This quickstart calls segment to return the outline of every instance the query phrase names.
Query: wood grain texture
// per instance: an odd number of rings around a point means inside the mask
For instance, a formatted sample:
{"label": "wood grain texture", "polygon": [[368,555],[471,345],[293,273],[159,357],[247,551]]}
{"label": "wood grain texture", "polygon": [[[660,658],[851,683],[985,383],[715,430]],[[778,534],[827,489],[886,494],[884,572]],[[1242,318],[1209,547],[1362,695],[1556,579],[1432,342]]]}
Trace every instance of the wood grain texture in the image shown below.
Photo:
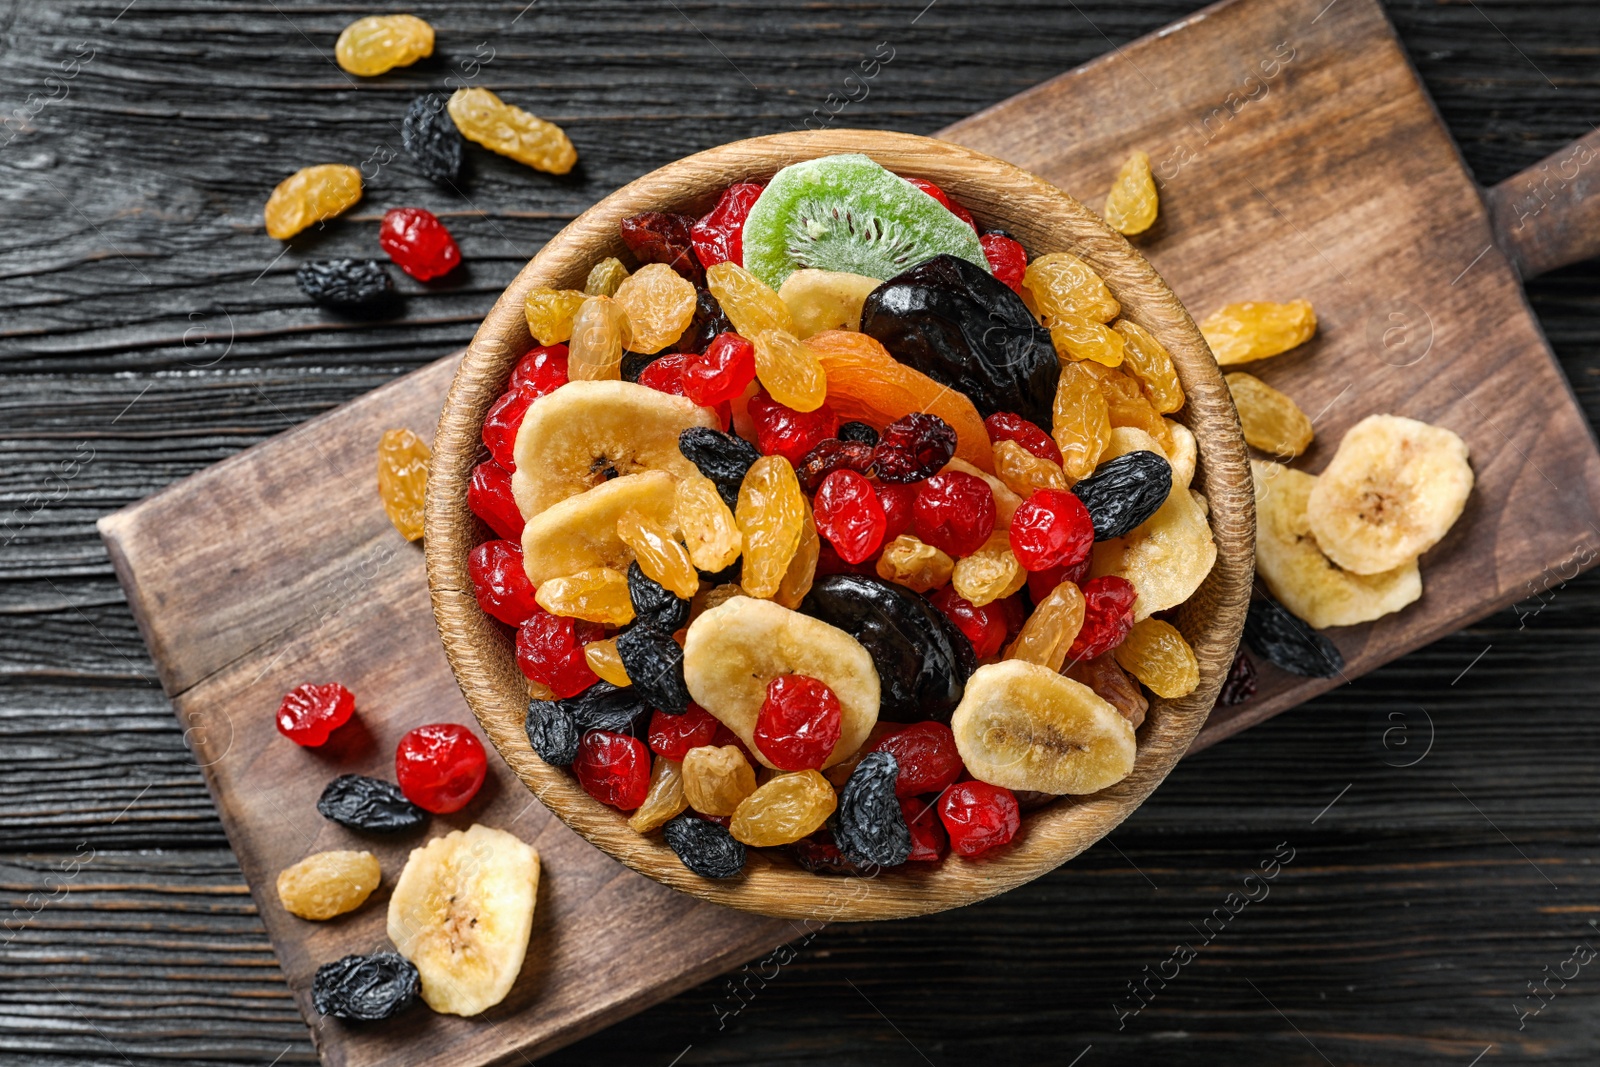
{"label": "wood grain texture", "polygon": [[1600,255],[1600,163],[1600,129],[1595,130],[1486,191],[1497,242],[1526,279]]}

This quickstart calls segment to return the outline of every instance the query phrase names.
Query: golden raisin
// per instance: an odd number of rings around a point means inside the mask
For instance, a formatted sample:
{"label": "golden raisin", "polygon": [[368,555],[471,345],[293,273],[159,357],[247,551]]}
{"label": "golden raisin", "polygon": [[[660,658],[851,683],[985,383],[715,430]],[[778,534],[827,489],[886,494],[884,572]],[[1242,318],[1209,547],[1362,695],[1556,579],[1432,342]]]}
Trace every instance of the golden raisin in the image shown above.
{"label": "golden raisin", "polygon": [[743,800],[734,813],[729,829],[734,839],[748,846],[763,847],[786,845],[810,835],[823,825],[836,808],[837,798],[833,787],[825,777],[816,770],[776,775]]}
{"label": "golden raisin", "polygon": [[1059,358],[1065,361],[1089,360],[1110,367],[1120,366],[1124,358],[1124,341],[1121,335],[1104,324],[1080,315],[1067,314],[1057,317],[1049,330]]}
{"label": "golden raisin", "polygon": [[385,432],[379,441],[377,463],[378,488],[386,513],[397,530],[409,541],[419,540],[424,534],[424,504],[431,450],[427,444],[408,429],[392,429]]}
{"label": "golden raisin", "polygon": [[1118,663],[1158,696],[1168,699],[1180,698],[1193,692],[1199,684],[1198,664],[1193,650],[1181,633],[1169,623],[1152,617],[1144,619],[1135,624],[1123,642],[1112,651]]}
{"label": "golden raisin", "polygon": [[1124,340],[1122,369],[1136,376],[1156,411],[1167,414],[1181,409],[1185,401],[1183,390],[1170,355],[1164,347],[1148,330],[1127,318],[1120,318],[1111,325]]}
{"label": "golden raisin", "polygon": [[776,603],[793,610],[798,608],[813,584],[817,565],[820,555],[820,539],[818,535],[810,502],[802,497],[805,513],[805,520],[799,544],[772,599]]}
{"label": "golden raisin", "polygon": [[1004,658],[1021,660],[1049,667],[1052,671],[1060,671],[1068,651],[1083,625],[1085,610],[1085,600],[1079,587],[1070,581],[1062,581],[1041,602],[1025,622],[1017,637],[1005,651]]}
{"label": "golden raisin", "polygon": [[1313,441],[1313,428],[1310,420],[1292,399],[1254,376],[1239,371],[1225,375],[1225,379],[1237,409],[1244,437],[1249,445],[1282,459],[1292,458],[1302,453]]}
{"label": "golden raisin", "polygon": [[586,620],[612,626],[622,626],[633,620],[634,613],[625,574],[611,568],[600,567],[583,570],[566,577],[547,580],[537,587],[535,601],[552,614]]}
{"label": "golden raisin", "polygon": [[1286,303],[1246,302],[1230,304],[1212,313],[1199,326],[1219,365],[1237,364],[1268,358],[1290,350],[1310,339],[1316,333],[1317,321],[1312,305],[1303,298]]}
{"label": "golden raisin", "polygon": [[371,852],[340,850],[312,854],[279,873],[276,885],[280,902],[287,911],[303,919],[326,920],[353,910],[365,902],[381,881],[380,863]]}
{"label": "golden raisin", "polygon": [[716,816],[732,816],[743,800],[756,790],[755,771],[741,749],[735,745],[719,746],[701,746],[689,750],[682,762],[683,790],[689,806],[702,814]]}
{"label": "golden raisin", "polygon": [[698,589],[699,578],[686,550],[666,528],[630,509],[617,520],[617,536],[634,553],[635,559],[646,576],[684,599],[692,597]]}
{"label": "golden raisin", "polygon": [[525,299],[525,313],[530,332],[540,345],[551,345],[569,341],[573,334],[574,318],[586,299],[586,294],[577,290],[564,290],[536,287],[530,289]]}
{"label": "golden raisin", "polygon": [[302,168],[279,183],[270,195],[264,210],[266,233],[276,239],[286,239],[316,223],[337,216],[356,204],[363,195],[361,173],[357,168],[339,164],[323,164]]}
{"label": "golden raisin", "polygon": [[1114,229],[1125,235],[1131,236],[1146,232],[1155,221],[1158,211],[1158,193],[1151,170],[1149,155],[1142,151],[1135,151],[1119,170],[1106,200],[1104,216],[1106,222]]}
{"label": "golden raisin", "polygon": [[411,14],[363,17],[342,30],[335,44],[335,60],[341,69],[359,76],[376,76],[396,67],[407,66],[433,53],[435,33],[430,24]]}
{"label": "golden raisin", "polygon": [[1016,558],[1010,548],[1008,528],[997,528],[983,546],[973,553],[955,562],[950,579],[956,592],[976,606],[982,606],[1017,593],[1027,582],[1027,573]]}
{"label": "golden raisin", "polygon": [[731,262],[723,262],[706,269],[707,287],[739,334],[752,340],[766,330],[782,330],[791,334],[795,333],[795,324],[790,310],[774,291],[754,275]]}
{"label": "golden raisin", "polygon": [[1106,653],[1093,659],[1078,661],[1067,665],[1063,671],[1065,676],[1088,686],[1127,719],[1135,729],[1143,724],[1148,708],[1148,702],[1139,685],[1117,663],[1112,653]]}
{"label": "golden raisin", "polygon": [[801,541],[805,523],[805,500],[792,466],[783,456],[772,455],[759,458],[748,470],[740,487],[735,514],[744,542],[741,583],[752,598],[770,598],[777,592]]}
{"label": "golden raisin", "polygon": [[585,646],[585,661],[591,671],[603,680],[620,688],[630,686],[631,682],[618,652],[615,638],[608,638],[603,640],[592,642]]}
{"label": "golden raisin", "polygon": [[653,355],[679,339],[692,320],[697,304],[695,285],[665,263],[649,263],[622,281],[616,289],[613,298],[626,314],[632,333],[629,351]]}
{"label": "golden raisin", "polygon": [[1067,489],[1068,485],[1062,467],[1050,460],[1034,455],[1015,441],[1004,440],[995,444],[993,449],[995,473],[1007,487],[1024,499],[1040,488]]}
{"label": "golden raisin", "polygon": [[1066,476],[1075,482],[1091,474],[1110,440],[1111,428],[1107,403],[1097,378],[1086,369],[1086,364],[1073,363],[1062,366],[1053,408],[1052,436],[1063,455],[1063,466]]}
{"label": "golden raisin", "polygon": [[541,171],[558,175],[568,173],[576,163],[577,152],[561,128],[502,101],[493,93],[484,88],[462,88],[455,91],[447,103],[448,113],[463,136],[491,150]]}
{"label": "golden raisin", "polygon": [[621,283],[629,277],[629,272],[623,263],[615,257],[608,257],[593,265],[587,277],[584,289],[585,295],[598,296],[613,296]]}
{"label": "golden raisin", "polygon": [[1098,382],[1107,404],[1108,421],[1113,428],[1126,426],[1139,429],[1156,440],[1165,454],[1170,452],[1172,443],[1168,422],[1155,411],[1139,382],[1120,370],[1089,365],[1085,367]]}
{"label": "golden raisin", "polygon": [[624,310],[609,297],[585,297],[573,319],[568,365],[569,380],[621,380],[621,356],[631,343],[630,325]]}
{"label": "golden raisin", "polygon": [[650,785],[645,799],[629,818],[628,823],[631,829],[642,834],[655,830],[688,808],[683,786],[684,781],[680,762],[657,757],[652,765]]}
{"label": "golden raisin", "polygon": [[877,576],[922,593],[949,583],[956,563],[951,556],[909,534],[902,534],[884,548],[875,566]]}
{"label": "golden raisin", "polygon": [[679,479],[676,488],[673,520],[684,540],[690,559],[696,569],[712,573],[719,572],[731,565],[742,554],[743,538],[732,513],[711,481],[705,477],[691,475]]}
{"label": "golden raisin", "polygon": [[766,330],[753,337],[757,375],[761,384],[775,401],[799,412],[811,412],[820,407],[827,396],[827,376],[822,364],[806,344],[787,331],[779,330]]}
{"label": "golden raisin", "polygon": [[1096,322],[1109,322],[1118,315],[1120,307],[1099,276],[1082,260],[1068,253],[1057,252],[1040,256],[1027,265],[1024,275],[1024,299],[1046,326],[1054,325],[1067,315],[1081,316]]}

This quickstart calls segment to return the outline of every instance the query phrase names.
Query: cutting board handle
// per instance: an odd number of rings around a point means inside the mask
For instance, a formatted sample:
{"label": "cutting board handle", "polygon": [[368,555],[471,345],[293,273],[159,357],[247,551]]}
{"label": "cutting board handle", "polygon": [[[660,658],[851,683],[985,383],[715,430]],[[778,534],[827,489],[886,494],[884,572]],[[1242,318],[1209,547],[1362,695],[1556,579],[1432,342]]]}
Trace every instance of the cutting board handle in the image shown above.
{"label": "cutting board handle", "polygon": [[1531,278],[1567,265],[1600,255],[1600,130],[1595,130],[1485,192],[1497,241],[1524,278]]}

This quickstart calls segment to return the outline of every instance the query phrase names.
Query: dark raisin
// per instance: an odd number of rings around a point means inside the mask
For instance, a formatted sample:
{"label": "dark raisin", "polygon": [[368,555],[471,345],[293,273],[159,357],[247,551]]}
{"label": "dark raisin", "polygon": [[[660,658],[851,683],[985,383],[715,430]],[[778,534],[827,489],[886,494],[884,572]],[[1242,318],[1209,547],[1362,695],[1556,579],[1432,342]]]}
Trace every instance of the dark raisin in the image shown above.
{"label": "dark raisin", "polygon": [[321,815],[350,828],[374,832],[388,833],[414,829],[428,819],[426,813],[407,799],[397,785],[380,779],[354,774],[345,774],[336,778],[326,786],[315,806]]}
{"label": "dark raisin", "polygon": [[558,702],[570,715],[580,735],[597,730],[643,738],[646,734],[650,709],[643,696],[634,686],[618,687],[604,680],[597,680],[579,695]]}
{"label": "dark raisin", "polygon": [[669,635],[687,624],[692,602],[680,598],[646,575],[636,561],[629,564],[627,574],[630,598],[638,625]]}
{"label": "dark raisin", "polygon": [[318,967],[312,982],[312,1000],[316,1011],[322,1015],[353,1021],[372,1022],[390,1018],[411,1004],[420,991],[420,978],[416,967],[401,955],[391,952],[382,952],[369,955],[350,955]]}
{"label": "dark raisin", "polygon": [[402,144],[425,176],[439,184],[452,187],[459,179],[463,156],[464,140],[446,110],[446,98],[440,94],[430,93],[416,98],[409,107],[402,124]]}
{"label": "dark raisin", "polygon": [[529,702],[525,724],[525,729],[534,752],[547,763],[557,766],[569,766],[575,759],[581,735],[574,715],[562,702],[533,699]]}
{"label": "dark raisin", "polygon": [[1255,695],[1257,688],[1257,677],[1253,663],[1245,651],[1241,648],[1237,653],[1219,693],[1217,706],[1233,706],[1246,702]]}
{"label": "dark raisin", "polygon": [[746,473],[761,455],[756,448],[739,436],[703,427],[691,427],[681,433],[679,439],[679,451],[715,484],[720,494],[731,509],[736,507],[739,488]]}
{"label": "dark raisin", "polygon": [[682,649],[670,634],[642,625],[635,625],[616,638],[617,652],[632,684],[630,688],[637,691],[651,705],[669,715],[680,715],[688,711],[690,696],[685,683]]}
{"label": "dark raisin", "polygon": [[1123,536],[1143,523],[1158,511],[1171,492],[1172,478],[1171,466],[1165,457],[1149,451],[1135,451],[1114,458],[1102,464],[1088,477],[1077,483],[1072,490],[1089,511],[1096,542]]}
{"label": "dark raisin", "polygon": [[657,355],[648,355],[639,353],[625,352],[621,360],[620,371],[622,380],[637,383],[644,368],[657,359]]}
{"label": "dark raisin", "polygon": [[791,853],[802,868],[812,873],[848,876],[872,876],[878,869],[871,865],[859,865],[845,858],[828,830],[824,828],[812,835],[794,843],[791,847]]}
{"label": "dark raisin", "polygon": [[622,238],[640,264],[663,262],[700,288],[705,286],[705,271],[693,249],[692,230],[695,220],[688,216],[663,212],[644,212],[621,220],[619,227]]}
{"label": "dark raisin", "polygon": [[375,260],[333,259],[306,262],[296,271],[296,279],[300,288],[314,303],[348,311],[374,311],[386,308],[395,300],[393,280],[381,262]]}
{"label": "dark raisin", "polygon": [[703,288],[698,290],[696,308],[691,323],[673,346],[672,351],[680,353],[704,353],[718,334],[733,331],[733,326],[710,291]]}
{"label": "dark raisin", "polygon": [[1270,598],[1259,596],[1250,603],[1244,630],[1244,638],[1249,647],[1282,669],[1305,677],[1333,677],[1342,674],[1344,666],[1343,656],[1334,644]]}
{"label": "dark raisin", "polygon": [[873,466],[874,450],[872,446],[858,442],[847,442],[833,437],[820,442],[807,452],[795,469],[796,474],[801,486],[807,493],[814,494],[824,478],[835,470],[847,469],[864,474]]}
{"label": "dark raisin", "polygon": [[849,421],[840,426],[837,435],[840,440],[848,442],[861,443],[870,446],[875,446],[879,443],[880,435],[872,426],[860,421]]}
{"label": "dark raisin", "polygon": [[742,574],[742,556],[719,572],[697,571],[702,581],[713,586],[740,582]]}
{"label": "dark raisin", "polygon": [[746,858],[745,846],[734,839],[726,828],[715,822],[708,821],[687,813],[670,820],[663,828],[663,839],[689,870],[706,878],[732,878],[742,871]]}
{"label": "dark raisin", "polygon": [[927,478],[941,470],[954,455],[957,444],[957,436],[953,428],[941,418],[930,413],[913,412],[896,420],[885,429],[873,454],[879,480],[893,484],[906,484]]}
{"label": "dark raisin", "polygon": [[892,753],[885,751],[870,752],[859,762],[841,791],[831,828],[842,855],[854,863],[893,866],[906,862],[912,849],[912,839],[895,791],[899,770],[898,762]]}

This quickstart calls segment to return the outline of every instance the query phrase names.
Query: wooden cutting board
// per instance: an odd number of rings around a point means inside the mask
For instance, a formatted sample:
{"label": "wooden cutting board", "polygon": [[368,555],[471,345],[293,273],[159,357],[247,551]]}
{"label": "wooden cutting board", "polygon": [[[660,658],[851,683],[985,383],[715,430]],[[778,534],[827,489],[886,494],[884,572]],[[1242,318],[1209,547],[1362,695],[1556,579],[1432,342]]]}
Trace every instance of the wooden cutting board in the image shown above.
{"label": "wooden cutting board", "polygon": [[[473,721],[448,669],[431,619],[420,548],[402,541],[383,516],[374,487],[374,443],[385,428],[404,425],[429,436],[455,363],[451,356],[103,519],[100,527],[143,634],[212,792],[281,964],[326,1064],[483,1064],[527,1061],[800,934],[796,926],[697,903],[628,871],[569,832],[491,756],[491,781],[468,809],[401,840],[368,839],[318,817],[313,803],[327,779],[350,770],[392,778],[392,747],[404,731],[425,721]],[[1139,243],[1197,317],[1228,300],[1310,298],[1324,324],[1316,341],[1255,371],[1317,416],[1318,443],[1296,466],[1320,471],[1344,427],[1376,410],[1448,424],[1470,442],[1479,487],[1456,531],[1424,560],[1425,598],[1397,617],[1334,633],[1352,676],[1563,577],[1596,556],[1600,454],[1523,300],[1512,261],[1496,246],[1489,214],[1373,0],[1232,0],[955,126],[945,136],[1034,170],[1096,207],[1118,163],[1135,147],[1149,152],[1162,179],[1162,220]],[[384,946],[384,902],[409,850],[433,835],[477,821],[512,830],[540,849],[545,867],[529,960],[508,1001],[469,1021],[418,1010],[391,1024],[359,1028],[315,1016],[308,998],[316,964]],[[1535,272],[1595,252],[1593,203],[1582,182],[1534,187],[1526,176],[1493,192],[1513,261]],[[382,862],[386,886],[360,911],[320,925],[295,920],[276,903],[275,873],[312,851],[369,847]],[[357,694],[358,719],[323,750],[298,749],[277,735],[271,717],[282,693],[303,681],[341,680]],[[1216,711],[1197,744],[1209,744],[1338,683],[1300,680],[1263,665],[1261,694],[1249,704]]]}

